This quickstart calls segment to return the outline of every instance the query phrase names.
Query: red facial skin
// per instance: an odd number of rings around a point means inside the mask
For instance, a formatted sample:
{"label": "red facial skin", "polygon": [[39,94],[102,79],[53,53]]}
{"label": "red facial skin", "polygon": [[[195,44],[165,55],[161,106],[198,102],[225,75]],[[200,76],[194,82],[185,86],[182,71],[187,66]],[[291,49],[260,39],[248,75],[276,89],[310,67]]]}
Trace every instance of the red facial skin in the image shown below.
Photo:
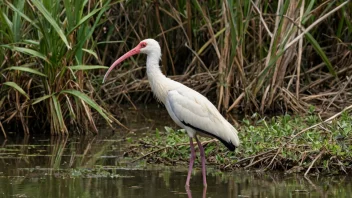
{"label": "red facial skin", "polygon": [[134,48],[128,52],[126,53],[114,62],[110,67],[104,76],[103,83],[104,83],[106,79],[109,74],[115,67],[126,59],[134,55],[139,54],[141,49],[146,47],[147,45],[147,43],[142,41],[143,42],[141,42]]}

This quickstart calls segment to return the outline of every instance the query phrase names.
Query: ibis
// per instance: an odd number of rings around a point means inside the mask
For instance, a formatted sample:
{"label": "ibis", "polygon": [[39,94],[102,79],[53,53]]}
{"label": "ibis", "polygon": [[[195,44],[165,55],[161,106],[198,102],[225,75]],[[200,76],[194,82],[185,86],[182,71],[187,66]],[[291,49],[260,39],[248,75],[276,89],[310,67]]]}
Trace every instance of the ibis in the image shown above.
{"label": "ibis", "polygon": [[186,187],[190,187],[190,180],[194,161],[196,157],[193,141],[193,137],[196,141],[200,152],[202,169],[203,185],[207,186],[206,176],[205,155],[203,147],[197,136],[197,135],[214,137],[223,143],[229,150],[234,151],[240,144],[237,130],[221,115],[217,109],[205,96],[190,88],[165,76],[161,71],[159,64],[159,60],[161,59],[161,49],[159,43],[153,39],[146,39],[142,41],[134,48],[115,61],[110,67],[104,76],[103,83],[104,83],[107,77],[112,70],[123,61],[129,57],[137,54],[142,53],[147,55],[146,66],[146,72],[152,91],[158,100],[164,104],[173,121],[180,127],[186,130],[189,137],[190,147],[191,152],[187,177],[186,182]]}

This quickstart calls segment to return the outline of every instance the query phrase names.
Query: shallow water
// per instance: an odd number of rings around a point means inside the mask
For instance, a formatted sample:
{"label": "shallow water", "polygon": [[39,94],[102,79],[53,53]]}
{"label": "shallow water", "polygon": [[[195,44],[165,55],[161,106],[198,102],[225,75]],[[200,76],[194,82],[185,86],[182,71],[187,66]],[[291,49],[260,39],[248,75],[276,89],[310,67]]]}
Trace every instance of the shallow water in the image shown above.
{"label": "shallow water", "polygon": [[195,169],[192,176],[190,191],[186,191],[184,186],[187,174],[187,164],[176,167],[171,167],[146,165],[141,162],[129,163],[132,161],[125,154],[128,148],[126,145],[135,143],[138,137],[165,125],[170,126],[170,120],[159,119],[166,117],[165,112],[157,110],[146,113],[131,111],[126,116],[131,118],[126,124],[136,132],[132,133],[114,132],[110,129],[101,129],[98,136],[76,136],[68,138],[52,137],[12,137],[8,140],[0,139],[0,197],[51,197],[55,198],[72,197],[169,197],[210,197],[214,198],[227,197],[352,197],[352,181],[349,176],[319,177],[318,176],[306,178],[299,175],[284,175],[280,173],[259,172],[239,170],[234,172],[221,172],[208,166],[207,171],[208,186],[205,190],[202,185],[202,180],[199,164],[195,165]]}

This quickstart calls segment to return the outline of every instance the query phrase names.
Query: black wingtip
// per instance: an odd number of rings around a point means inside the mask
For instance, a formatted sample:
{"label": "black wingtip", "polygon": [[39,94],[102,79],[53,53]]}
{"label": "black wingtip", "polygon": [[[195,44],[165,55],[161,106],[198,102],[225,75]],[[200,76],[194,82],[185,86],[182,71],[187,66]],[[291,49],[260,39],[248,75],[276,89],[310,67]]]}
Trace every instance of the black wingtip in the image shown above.
{"label": "black wingtip", "polygon": [[228,142],[223,140],[223,139],[216,137],[219,141],[220,141],[231,151],[235,151],[236,147],[233,143],[232,145],[232,142]]}
{"label": "black wingtip", "polygon": [[187,126],[192,128],[197,131],[203,133],[207,135],[209,135],[217,139],[221,142],[231,151],[235,151],[236,147],[231,141],[229,142],[226,141],[215,135],[211,133],[194,126],[190,124],[185,122],[186,121],[181,121],[183,124]]}

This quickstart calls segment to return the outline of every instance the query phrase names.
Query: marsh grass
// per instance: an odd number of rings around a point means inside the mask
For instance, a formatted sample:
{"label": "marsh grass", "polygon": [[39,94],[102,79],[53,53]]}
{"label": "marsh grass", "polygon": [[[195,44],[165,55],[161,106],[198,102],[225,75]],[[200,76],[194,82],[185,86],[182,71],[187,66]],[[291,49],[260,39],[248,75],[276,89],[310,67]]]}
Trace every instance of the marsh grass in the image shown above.
{"label": "marsh grass", "polygon": [[6,137],[5,130],[19,130],[16,123],[20,123],[22,130],[27,134],[31,131],[43,130],[58,135],[67,135],[69,130],[85,133],[92,131],[98,133],[93,112],[98,112],[108,123],[117,122],[110,113],[96,103],[94,99],[95,92],[90,81],[91,74],[88,72],[94,69],[105,69],[105,66],[89,65],[91,63],[102,63],[95,51],[97,44],[92,35],[103,19],[103,15],[109,9],[109,1],[87,1],[83,0],[71,1],[66,0],[62,1],[50,0],[41,1],[37,0],[17,0],[13,1],[1,1],[0,6],[0,23],[1,27],[0,42],[1,81],[0,104],[1,129]]}
{"label": "marsh grass", "polygon": [[[220,169],[231,170],[239,167],[248,169],[253,168],[264,170],[284,170],[287,174],[301,172],[306,175],[310,173],[321,173],[325,174],[348,173],[351,169],[352,155],[351,136],[352,126],[351,105],[350,107],[326,120],[322,120],[318,115],[314,113],[314,108],[311,107],[307,116],[303,117],[287,115],[272,117],[273,118],[262,117],[258,114],[254,114],[253,116],[243,119],[238,133],[242,145],[233,152],[228,151],[227,148],[218,141],[206,139],[201,139],[207,158],[207,164],[213,165]],[[189,149],[189,139],[184,130],[175,131],[167,126],[164,130],[156,130],[156,134],[141,139],[138,143],[131,145],[125,154],[135,159],[132,161],[144,160],[150,163],[160,163],[168,165],[173,165],[183,163],[188,163],[190,150]]]}
{"label": "marsh grass", "polygon": [[110,65],[119,56],[129,50],[144,38],[156,38],[162,45],[162,70],[166,75],[191,87],[205,95],[223,112],[236,112],[250,114],[257,112],[263,115],[267,113],[282,114],[288,112],[308,113],[309,106],[314,105],[317,112],[325,118],[351,104],[351,95],[352,62],[351,53],[352,24],[351,15],[352,5],[349,0],[323,1],[307,1],[303,0],[289,1],[245,1],[225,0],[130,1],[62,0],[15,0],[0,2],[0,69],[1,73],[0,104],[0,129],[6,137],[6,131],[16,131],[21,130],[28,134],[31,129],[49,131],[53,134],[67,134],[69,130],[85,133],[89,131],[97,132],[95,112],[99,113],[108,123],[118,122],[112,115],[99,105],[127,103],[149,102],[153,99],[145,75],[145,56],[134,57],[120,66],[108,83],[101,85],[101,78],[106,65]]}
{"label": "marsh grass", "polygon": [[[240,111],[251,114],[255,112],[266,113],[291,111],[305,113],[310,105],[317,106],[316,111],[322,113],[336,112],[351,104],[351,85],[347,77],[351,76],[351,38],[352,31],[350,10],[352,9],[350,1],[306,1],[302,0],[292,1],[228,1],[216,0],[204,1],[190,0],[171,1],[136,2],[128,1],[113,5],[110,11],[111,17],[106,25],[111,30],[109,40],[124,40],[119,45],[106,45],[109,50],[104,49],[108,62],[111,62],[134,46],[142,39],[150,37],[157,39],[162,45],[162,68],[165,74],[207,95],[223,112]],[[144,92],[148,87],[144,72],[140,67],[144,65],[146,59],[142,56],[123,64],[109,83],[101,89],[107,95],[106,101],[113,102],[151,101],[150,92]],[[329,101],[335,98],[330,105]]]}

